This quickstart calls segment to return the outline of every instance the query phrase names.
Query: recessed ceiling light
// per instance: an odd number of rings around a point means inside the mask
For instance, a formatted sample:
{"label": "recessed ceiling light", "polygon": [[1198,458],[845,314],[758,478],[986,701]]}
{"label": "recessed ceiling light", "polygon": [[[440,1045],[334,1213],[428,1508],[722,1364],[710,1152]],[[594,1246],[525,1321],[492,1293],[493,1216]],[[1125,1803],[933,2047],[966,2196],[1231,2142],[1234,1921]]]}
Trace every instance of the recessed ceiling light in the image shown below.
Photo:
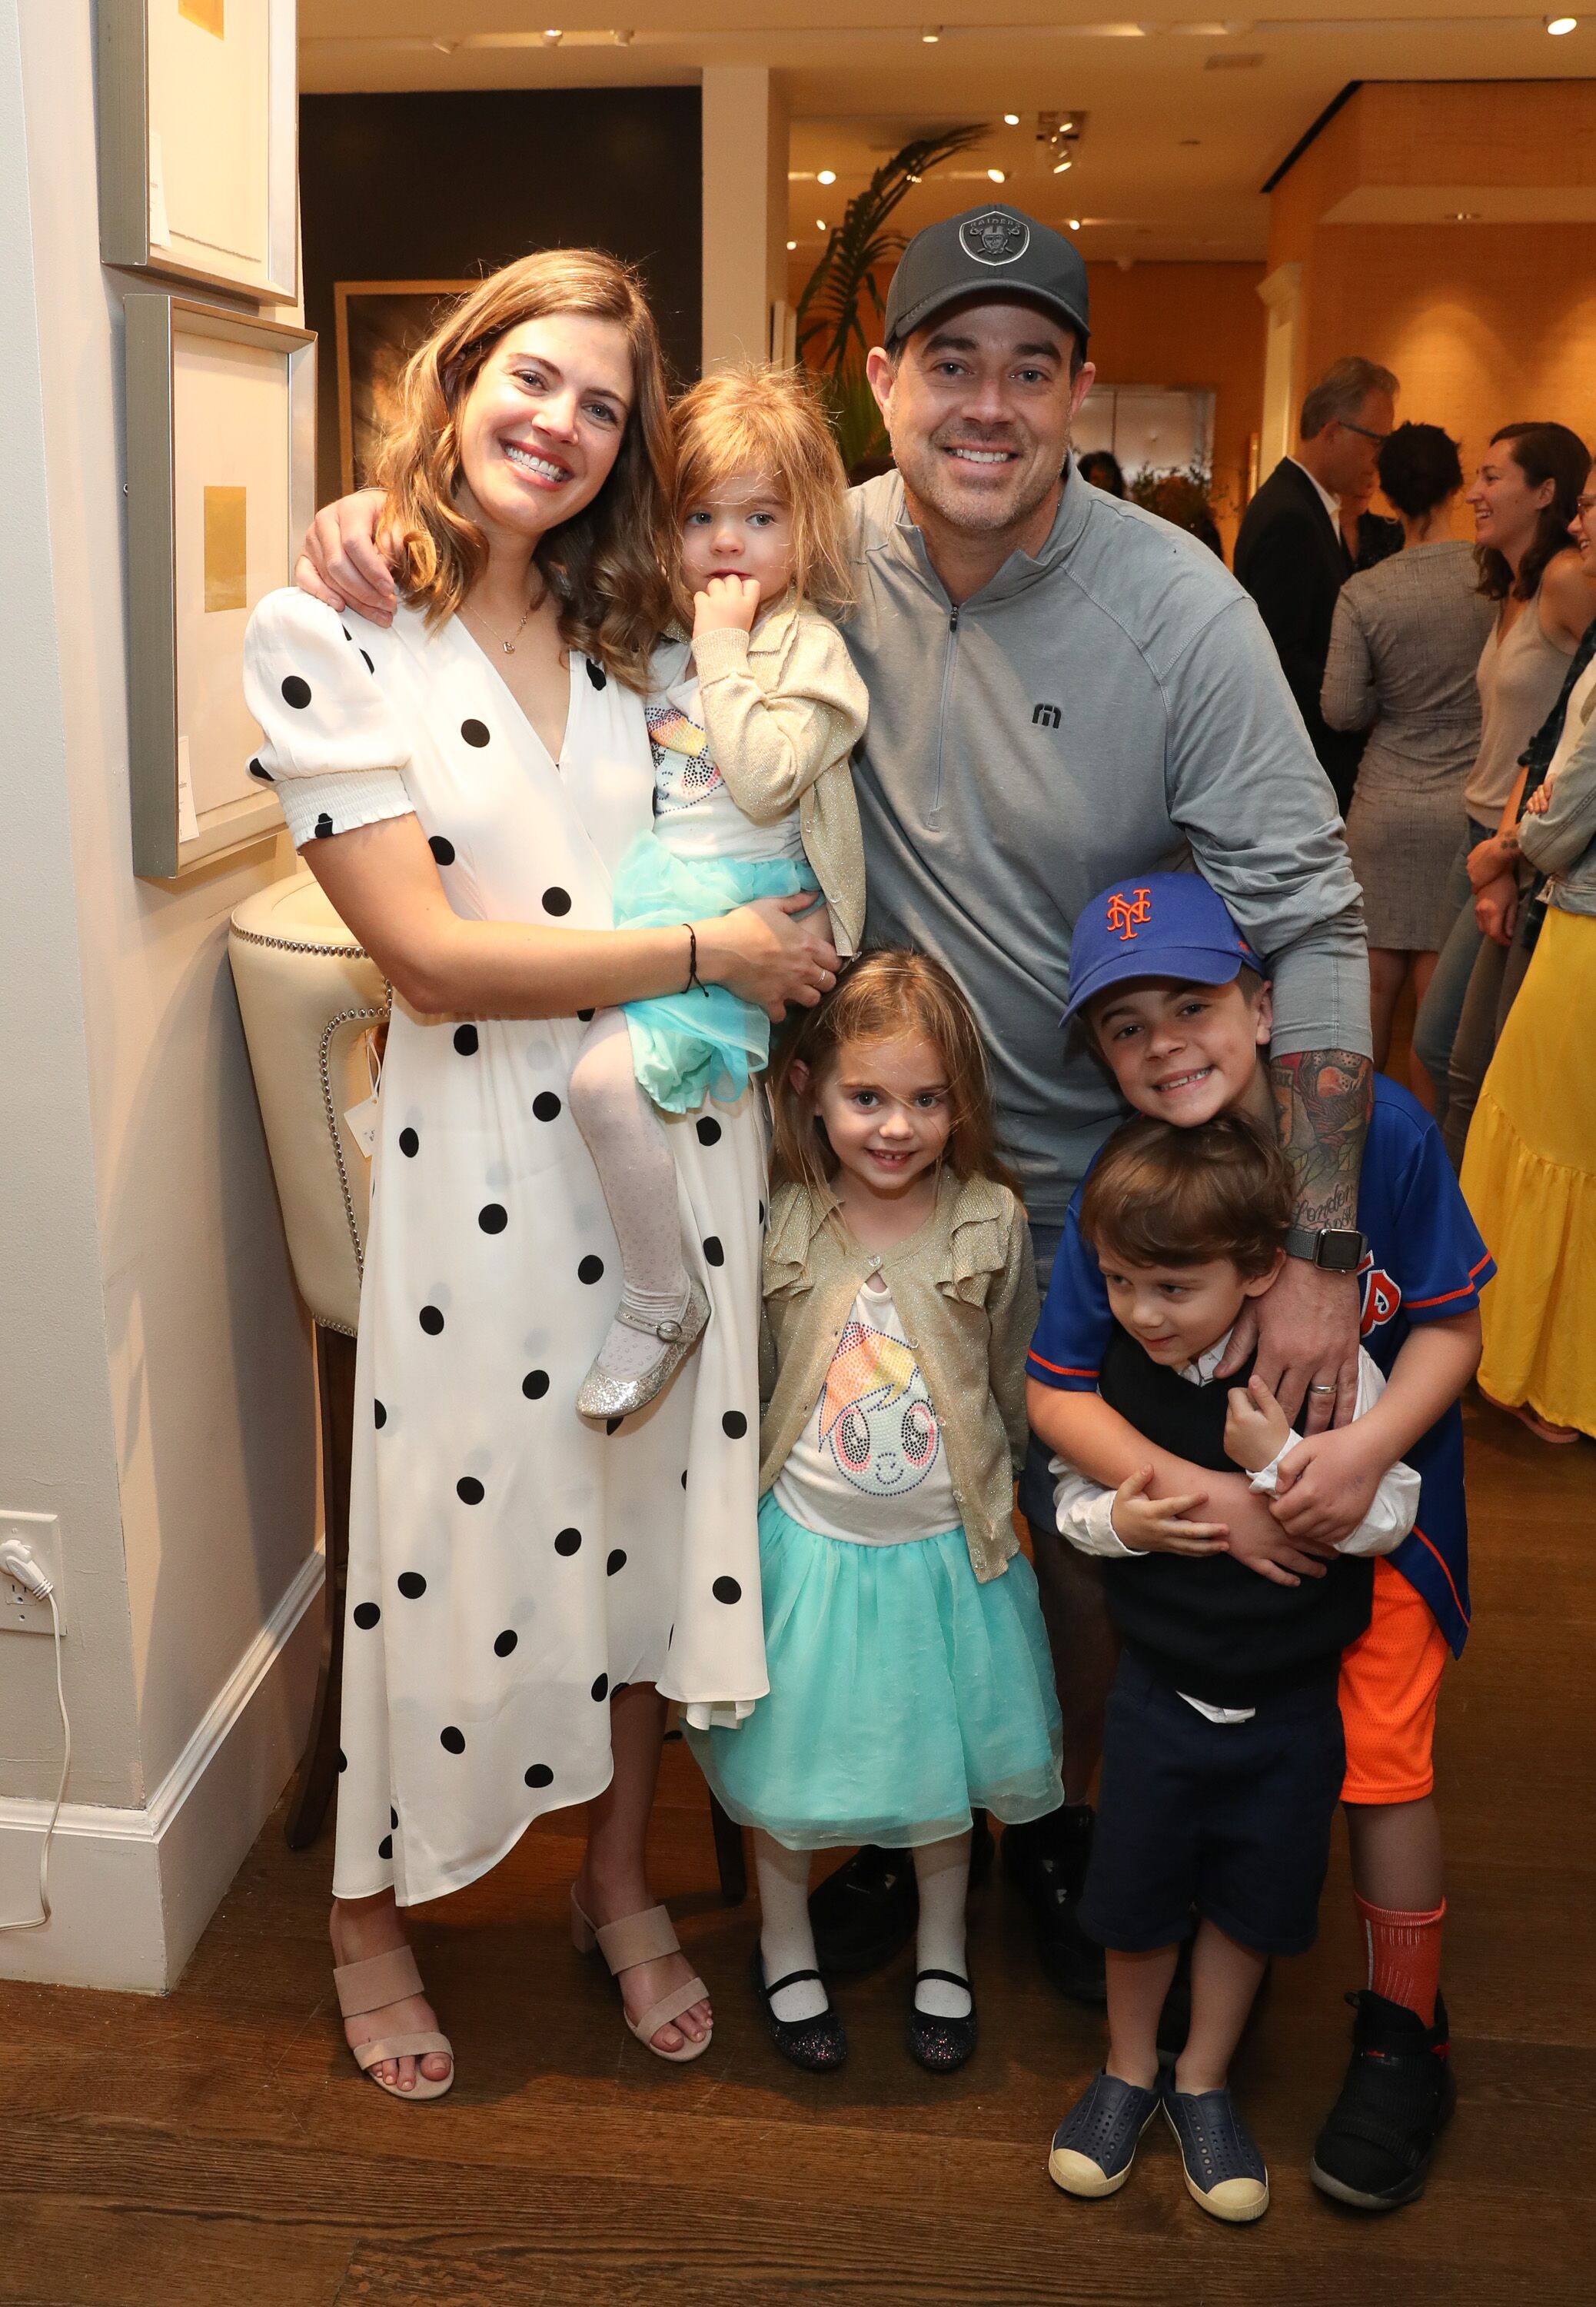
{"label": "recessed ceiling light", "polygon": [[559,29],[546,29],[543,33],[544,41],[550,45],[558,45],[563,38],[563,31]]}
{"label": "recessed ceiling light", "polygon": [[941,35],[940,28],[926,28],[921,34],[922,42],[926,44],[935,44],[940,40]]}
{"label": "recessed ceiling light", "polygon": [[787,250],[789,252],[795,251],[798,245],[797,239],[789,239],[786,244]]}
{"label": "recessed ceiling light", "polygon": [[1011,126],[1020,124],[1020,116],[1015,112],[1007,112],[1003,115],[1004,124]]}
{"label": "recessed ceiling light", "polygon": [[986,174],[989,180],[995,184],[1002,184],[1006,181],[1006,173],[1003,168],[994,167],[987,169]]}
{"label": "recessed ceiling light", "polygon": [[817,173],[817,182],[823,185],[829,185],[836,182],[836,172],[829,168],[824,168]]}
{"label": "recessed ceiling light", "polygon": [[1077,231],[1081,227],[1081,220],[1078,218],[1071,218],[1066,220],[1069,230]]}
{"label": "recessed ceiling light", "polygon": [[1472,221],[1479,220],[1481,211],[1456,211],[1448,213],[1447,220],[1457,221]]}
{"label": "recessed ceiling light", "polygon": [[1545,30],[1551,36],[1559,37],[1570,33],[1577,28],[1578,19],[1571,15],[1552,15],[1544,19]]}
{"label": "recessed ceiling light", "polygon": [[1066,157],[1058,161],[1054,165],[1053,173],[1056,175],[1067,172],[1073,166],[1071,158]]}
{"label": "recessed ceiling light", "polygon": [[824,217],[815,219],[817,229],[823,233],[827,232],[829,228]]}

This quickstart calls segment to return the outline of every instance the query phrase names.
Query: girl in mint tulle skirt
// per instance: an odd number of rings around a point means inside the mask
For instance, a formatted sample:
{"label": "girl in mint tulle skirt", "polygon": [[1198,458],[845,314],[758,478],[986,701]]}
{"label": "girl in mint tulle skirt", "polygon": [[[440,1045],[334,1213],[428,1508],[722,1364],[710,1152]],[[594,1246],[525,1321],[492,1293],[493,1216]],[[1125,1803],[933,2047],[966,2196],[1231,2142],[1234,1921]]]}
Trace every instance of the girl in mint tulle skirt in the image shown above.
{"label": "girl in mint tulle skirt", "polygon": [[[676,1171],[661,1115],[694,1115],[709,1101],[735,1104],[768,1060],[770,1022],[762,1008],[698,975],[698,933],[718,917],[764,899],[802,911],[824,899],[838,954],[855,951],[864,916],[864,866],[849,755],[866,726],[866,695],[836,629],[819,610],[844,606],[843,469],[815,388],[799,372],[754,368],[708,377],[673,410],[677,460],[675,590],[689,639],[669,639],[654,653],[645,712],[655,767],[654,825],[622,857],[611,888],[616,928],[683,928],[681,987],[599,1014],[570,1076],[571,1107],[601,1177],[621,1256],[623,1287],[618,1314],[576,1398],[582,1415],[610,1419],[646,1407],[696,1342],[709,1312],[696,1243],[683,1247]],[[720,1127],[706,1115],[699,1134],[713,1144]]]}
{"label": "girl in mint tulle skirt", "polygon": [[818,1972],[807,1905],[815,1850],[871,1842],[911,1848],[920,1890],[917,1978],[907,2024],[910,2051],[934,2072],[956,2069],[975,2049],[976,2018],[963,1950],[973,1807],[1014,1823],[1047,1814],[1062,1801],[1060,1719],[1035,1576],[1013,1537],[1012,1477],[1026,1444],[1023,1366],[1037,1309],[1028,1228],[1006,1170],[996,1155],[983,1048],[968,1002],[942,965],[912,952],[875,951],[861,956],[797,1030],[774,1068],[774,1177],[764,1256],[760,1559],[770,1693],[740,1724],[686,1733],[713,1788],[732,1818],[753,1828],[763,1921],[752,1983],[779,2049],[812,2071],[841,2064],[846,2037]]}

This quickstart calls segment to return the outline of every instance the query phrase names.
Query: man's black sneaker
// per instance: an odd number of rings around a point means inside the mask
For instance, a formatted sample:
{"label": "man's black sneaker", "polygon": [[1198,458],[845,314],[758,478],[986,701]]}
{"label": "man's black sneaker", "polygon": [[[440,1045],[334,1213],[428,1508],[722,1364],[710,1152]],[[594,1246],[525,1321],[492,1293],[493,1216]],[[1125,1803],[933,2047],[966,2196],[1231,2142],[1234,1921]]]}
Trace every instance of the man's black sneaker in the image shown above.
{"label": "man's black sneaker", "polygon": [[1094,1814],[1089,1805],[1066,1805],[1042,1820],[1006,1828],[1000,1843],[1003,1871],[1029,1903],[1036,1919],[1037,1952],[1045,1975],[1058,1992],[1082,2003],[1101,2006],[1105,2001],[1104,1951],[1081,1931],[1077,1909],[1090,1854]]}
{"label": "man's black sneaker", "polygon": [[918,1893],[911,1851],[866,1845],[812,1892],[807,1907],[820,1968],[828,1975],[852,1976],[873,1970],[891,1960],[913,1937],[918,1920]]}
{"label": "man's black sneaker", "polygon": [[1336,2200],[1367,2211],[1387,2210],[1415,2200],[1423,2191],[1437,2139],[1456,2105],[1445,2004],[1438,1995],[1435,2025],[1428,2029],[1413,2011],[1364,1989],[1345,1998],[1355,2010],[1353,2056],[1339,2096],[1316,2142],[1309,2174],[1316,2186]]}

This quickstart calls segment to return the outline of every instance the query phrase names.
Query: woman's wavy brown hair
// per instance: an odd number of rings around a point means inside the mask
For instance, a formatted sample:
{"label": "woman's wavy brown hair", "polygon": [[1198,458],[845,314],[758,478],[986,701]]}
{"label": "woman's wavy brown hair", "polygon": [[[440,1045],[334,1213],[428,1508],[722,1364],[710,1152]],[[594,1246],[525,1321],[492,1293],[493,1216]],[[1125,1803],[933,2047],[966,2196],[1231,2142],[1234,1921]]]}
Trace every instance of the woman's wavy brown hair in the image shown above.
{"label": "woman's wavy brown hair", "polygon": [[[946,1066],[952,1122],[943,1159],[960,1179],[977,1175],[997,1180],[1019,1194],[1020,1181],[999,1154],[988,1070],[980,1030],[966,995],[942,962],[908,948],[875,948],[858,956],[815,1008],[803,1012],[776,1055],[770,1079],[773,1110],[772,1184],[798,1183],[820,1191],[839,1167],[816,1111],[816,1094],[836,1066],[844,1048],[914,1033],[937,1047]],[[800,1062],[809,1069],[802,1088],[792,1080],[792,1068]]]}
{"label": "woman's wavy brown hair", "polygon": [[733,478],[761,475],[789,506],[792,527],[791,582],[798,600],[832,616],[844,613],[853,603],[845,539],[846,475],[816,381],[802,369],[749,364],[711,374],[684,393],[672,410],[676,460],[671,564],[678,613],[690,632],[694,604],[679,574],[681,526],[690,510]]}
{"label": "woman's wavy brown hair", "polygon": [[1568,427],[1552,421],[1505,425],[1491,436],[1491,445],[1506,442],[1510,454],[1532,488],[1552,482],[1555,493],[1549,503],[1540,510],[1534,536],[1521,559],[1516,577],[1501,552],[1489,546],[1477,546],[1478,592],[1488,599],[1533,599],[1549,563],[1570,545],[1568,531],[1591,466],[1591,453],[1583,440]]}
{"label": "woman's wavy brown hair", "polygon": [[559,248],[524,257],[495,272],[457,303],[405,367],[398,419],[384,438],[376,476],[388,495],[385,520],[399,545],[398,589],[435,626],[457,612],[487,562],[487,541],[454,502],[461,477],[458,423],[465,400],[496,345],[510,330],[550,314],[577,314],[614,322],[625,331],[630,352],[635,394],[614,467],[590,503],[541,539],[533,559],[558,601],[560,636],[633,690],[645,690],[650,654],[670,617],[667,566],[672,460],[663,357],[641,281],[630,269],[599,250]]}

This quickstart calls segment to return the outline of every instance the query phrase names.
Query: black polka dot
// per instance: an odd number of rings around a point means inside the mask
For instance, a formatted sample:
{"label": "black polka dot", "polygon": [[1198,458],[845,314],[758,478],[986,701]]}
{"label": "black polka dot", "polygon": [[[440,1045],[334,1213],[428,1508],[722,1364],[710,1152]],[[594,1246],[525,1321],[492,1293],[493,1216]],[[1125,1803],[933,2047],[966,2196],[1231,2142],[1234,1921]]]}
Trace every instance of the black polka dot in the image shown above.
{"label": "black polka dot", "polygon": [[582,1533],[572,1526],[559,1531],[554,1541],[555,1550],[558,1555],[568,1557],[576,1555],[582,1543]]}
{"label": "black polka dot", "polygon": [[405,1598],[411,1599],[419,1599],[425,1593],[427,1582],[425,1577],[419,1573],[408,1572],[399,1575],[397,1582],[399,1593]]}
{"label": "black polka dot", "polygon": [[758,1225],[763,1228],[766,1222],[767,1212],[765,1204],[762,1199],[758,1205]]}
{"label": "black polka dot", "polygon": [[687,1470],[684,1469],[680,1477],[680,1485],[684,1492],[687,1486]]}
{"label": "black polka dot", "polygon": [[455,1755],[465,1752],[465,1741],[464,1735],[458,1728],[448,1725],[440,1733],[440,1743],[446,1751]]}
{"label": "black polka dot", "polygon": [[590,1254],[580,1260],[577,1271],[578,1279],[583,1284],[593,1285],[602,1278],[604,1270],[603,1260],[595,1255]]}
{"label": "black polka dot", "polygon": [[605,1427],[606,1436],[611,1436],[618,1431],[624,1422],[624,1413],[606,1419]]}
{"label": "black polka dot", "polygon": [[606,1563],[606,1575],[613,1576],[624,1566],[627,1558],[626,1552],[622,1549],[618,1548],[610,1551]]}
{"label": "black polka dot", "polygon": [[323,810],[317,818],[314,828],[314,836],[318,838],[332,837],[335,830],[331,816]]}
{"label": "black polka dot", "polygon": [[477,1478],[470,1476],[461,1478],[456,1484],[457,1494],[461,1502],[468,1505],[475,1505],[482,1502],[485,1495],[484,1487]]}
{"label": "black polka dot", "polygon": [[527,1373],[522,1382],[522,1392],[528,1400],[540,1400],[549,1393],[550,1380],[548,1372],[541,1368],[534,1368]]}
{"label": "black polka dot", "polygon": [[429,847],[438,864],[444,867],[451,865],[456,862],[456,851],[453,844],[445,836],[435,835],[429,837]]}
{"label": "black polka dot", "polygon": [[456,1028],[453,1037],[453,1045],[457,1052],[464,1056],[469,1056],[476,1053],[479,1047],[479,1033],[475,1025],[465,1024]]}
{"label": "black polka dot", "polygon": [[591,659],[585,659],[585,670],[591,685],[596,691],[602,691],[607,688],[608,675],[603,667]]}
{"label": "black polka dot", "polygon": [[435,1336],[442,1333],[445,1325],[444,1316],[440,1309],[431,1304],[422,1308],[419,1317],[420,1325],[427,1335]]}
{"label": "black polka dot", "polygon": [[552,916],[562,917],[570,912],[572,901],[568,892],[557,885],[548,888],[542,893],[542,903],[543,910]]}
{"label": "black polka dot", "polygon": [[340,1774],[347,1770],[347,1756],[340,1747],[338,1757],[337,1768]]}
{"label": "black polka dot", "polygon": [[380,1606],[371,1602],[365,1602],[356,1606],[352,1613],[354,1624],[362,1630],[370,1630],[379,1623],[380,1617]]}
{"label": "black polka dot", "polygon": [[373,662],[369,653],[362,647],[360,653],[369,673],[374,673],[374,666]]}
{"label": "black polka dot", "polygon": [[487,746],[490,742],[490,732],[486,725],[479,719],[469,718],[462,724],[460,733],[465,742],[474,748],[480,749]]}
{"label": "black polka dot", "polygon": [[374,1400],[373,1404],[374,1425],[379,1429],[382,1428],[387,1421],[387,1409],[380,1400]]}
{"label": "black polka dot", "polygon": [[378,1856],[384,1860],[391,1860],[393,1854],[393,1840],[391,1832],[383,1837],[378,1847]]}
{"label": "black polka dot", "polygon": [[501,1658],[508,1657],[516,1648],[518,1637],[514,1629],[506,1629],[498,1635],[493,1645],[495,1654]]}
{"label": "black polka dot", "polygon": [[585,1023],[591,1022],[596,1013],[594,1008],[588,1008],[578,1010],[576,1014],[578,1020]]}
{"label": "black polka dot", "polygon": [[711,1117],[703,1117],[696,1124],[697,1136],[702,1145],[710,1146],[719,1142],[722,1134],[721,1127],[718,1120]]}
{"label": "black polka dot", "polygon": [[550,1767],[545,1764],[534,1764],[527,1769],[525,1774],[525,1783],[528,1788],[540,1789],[547,1787],[552,1783],[554,1774]]}
{"label": "black polka dot", "polygon": [[390,1804],[390,1829],[397,1831],[399,1822],[397,1810]]}
{"label": "black polka dot", "polygon": [[493,1235],[504,1231],[508,1224],[508,1213],[503,1204],[491,1203],[479,1210],[478,1222],[480,1229],[487,1234]]}
{"label": "black polka dot", "polygon": [[562,1110],[561,1099],[552,1091],[542,1091],[534,1098],[532,1110],[535,1118],[541,1122],[549,1123],[557,1119]]}
{"label": "black polka dot", "polygon": [[345,639],[353,645],[353,636],[346,626],[342,629]]}
{"label": "black polka dot", "polygon": [[722,1430],[728,1437],[735,1440],[742,1438],[747,1433],[747,1419],[741,1411],[731,1411],[723,1414],[721,1420]]}
{"label": "black polka dot", "polygon": [[702,1247],[706,1263],[712,1267],[719,1268],[724,1265],[725,1257],[723,1247],[719,1236],[712,1236],[704,1239]]}
{"label": "black polka dot", "polygon": [[252,759],[248,765],[248,772],[252,777],[264,782],[273,782],[270,774],[263,766],[258,759]]}
{"label": "black polka dot", "polygon": [[595,1679],[591,1689],[591,1696],[595,1702],[603,1701],[609,1694],[609,1681],[607,1674],[601,1673]]}
{"label": "black polka dot", "polygon": [[292,673],[281,682],[281,693],[285,701],[294,709],[303,710],[311,704],[312,693],[309,683],[302,677]]}
{"label": "black polka dot", "polygon": [[730,1576],[721,1576],[714,1581],[712,1589],[713,1595],[717,1601],[728,1605],[733,1604],[741,1599],[742,1591],[739,1582]]}
{"label": "black polka dot", "polygon": [[414,1128],[407,1127],[401,1131],[397,1141],[401,1152],[408,1158],[414,1158],[419,1152],[419,1135]]}

